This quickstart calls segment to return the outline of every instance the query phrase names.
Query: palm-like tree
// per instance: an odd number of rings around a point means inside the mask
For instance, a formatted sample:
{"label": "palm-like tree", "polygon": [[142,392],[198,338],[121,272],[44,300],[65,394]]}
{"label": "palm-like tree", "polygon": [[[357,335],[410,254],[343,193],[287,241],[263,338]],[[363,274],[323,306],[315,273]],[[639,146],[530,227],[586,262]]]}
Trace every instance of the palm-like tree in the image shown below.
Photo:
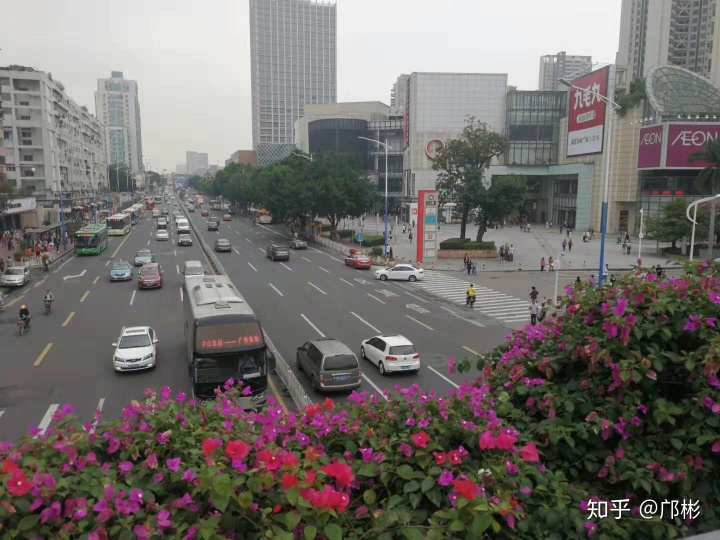
{"label": "palm-like tree", "polygon": [[[720,141],[716,140],[710,140],[705,144],[702,152],[693,153],[688,157],[689,161],[701,160],[706,161],[709,165],[700,172],[696,180],[698,189],[703,192],[714,196],[720,192]],[[716,205],[717,199],[713,199],[711,203],[710,218],[709,251],[709,257],[713,258],[713,248],[715,241],[715,223]]]}

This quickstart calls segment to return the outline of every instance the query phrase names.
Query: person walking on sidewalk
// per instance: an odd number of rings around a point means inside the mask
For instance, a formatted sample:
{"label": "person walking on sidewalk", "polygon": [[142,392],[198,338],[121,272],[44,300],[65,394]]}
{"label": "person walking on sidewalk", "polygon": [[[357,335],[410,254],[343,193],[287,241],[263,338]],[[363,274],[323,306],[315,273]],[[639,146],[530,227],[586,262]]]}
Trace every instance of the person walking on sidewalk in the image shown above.
{"label": "person walking on sidewalk", "polygon": [[549,270],[550,272],[554,271],[554,260],[552,256],[551,256],[548,261]]}
{"label": "person walking on sidewalk", "polygon": [[542,257],[540,263],[540,268],[541,272],[545,270],[545,263],[546,265],[545,259],[546,258]]}
{"label": "person walking on sidewalk", "polygon": [[562,252],[564,253],[566,250],[567,245],[567,241],[565,238],[562,243]]}
{"label": "person walking on sidewalk", "polygon": [[536,325],[538,316],[540,312],[540,308],[537,303],[537,300],[533,299],[532,304],[529,308],[530,312],[530,319],[531,325],[535,326]]}
{"label": "person walking on sidewalk", "polygon": [[536,301],[539,295],[539,292],[535,289],[537,288],[533,286],[531,289],[531,293],[530,291],[529,296],[530,297],[532,301]]}
{"label": "person walking on sidewalk", "polygon": [[477,271],[477,263],[474,259],[471,264],[472,274],[476,276],[478,272]]}
{"label": "person walking on sidewalk", "polygon": [[467,274],[469,275],[471,274],[472,266],[472,259],[468,258],[468,260],[466,263]]}
{"label": "person walking on sidewalk", "polygon": [[570,238],[568,242],[568,252],[571,252],[573,244],[573,242],[571,238]]}
{"label": "person walking on sidewalk", "polygon": [[468,253],[465,253],[463,260],[463,268],[464,270],[467,266],[469,259],[470,259]]}
{"label": "person walking on sidewalk", "polygon": [[412,244],[413,234],[412,229],[409,234],[409,240]]}

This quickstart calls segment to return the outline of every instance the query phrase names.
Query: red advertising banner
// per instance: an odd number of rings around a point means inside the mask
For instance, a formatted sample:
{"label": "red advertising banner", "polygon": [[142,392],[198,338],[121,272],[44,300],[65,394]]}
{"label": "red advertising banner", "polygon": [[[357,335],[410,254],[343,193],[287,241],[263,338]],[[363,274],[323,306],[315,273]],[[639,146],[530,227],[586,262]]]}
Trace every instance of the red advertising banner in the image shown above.
{"label": "red advertising banner", "polygon": [[664,135],[664,124],[650,126],[641,128],[638,152],[637,169],[643,169],[662,168],[662,155]]}
{"label": "red advertising banner", "polygon": [[573,86],[577,87],[570,90],[569,95],[567,157],[600,153],[603,151],[604,129],[606,114],[606,104],[597,96],[608,96],[609,65],[572,81]]}
{"label": "red advertising banner", "polygon": [[720,123],[670,123],[667,128],[667,135],[665,139],[666,155],[665,168],[707,168],[708,163],[700,160],[691,162],[688,158],[691,154],[703,151],[704,145],[711,140],[717,140],[720,135]]}

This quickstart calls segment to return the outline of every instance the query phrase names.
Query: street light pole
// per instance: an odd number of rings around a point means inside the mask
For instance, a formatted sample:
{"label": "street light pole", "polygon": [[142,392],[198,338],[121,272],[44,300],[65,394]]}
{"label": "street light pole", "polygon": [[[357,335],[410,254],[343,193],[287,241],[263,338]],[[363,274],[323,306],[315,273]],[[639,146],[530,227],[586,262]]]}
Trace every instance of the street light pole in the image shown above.
{"label": "street light pole", "polygon": [[384,231],[384,254],[386,258],[389,253],[388,246],[388,153],[391,148],[387,143],[387,137],[385,143],[378,140],[371,139],[364,137],[358,137],[361,139],[375,143],[384,148],[385,152],[385,183],[384,196],[385,200],[384,205],[384,220],[385,224]]}
{"label": "street light pole", "polygon": [[[638,257],[638,261],[642,260],[642,241],[644,237],[643,229],[644,215],[644,208],[641,208],[639,212],[640,212],[640,225],[639,238]],[[639,266],[642,262],[638,262]]]}
{"label": "street light pole", "polygon": [[[694,254],[695,233],[697,222],[697,209],[700,204],[706,202],[711,202],[711,212],[715,212],[715,205],[718,199],[720,199],[720,194],[716,194],[715,196],[697,200],[690,203],[686,209],[686,218],[693,223],[691,236],[690,255],[689,260],[693,262]],[[694,207],[694,214],[692,219],[690,216],[690,208]],[[709,251],[710,258],[712,258],[712,246]],[[714,237],[710,239],[711,245]],[[714,236],[712,229],[710,234]],[[711,214],[711,221],[713,216]]]}

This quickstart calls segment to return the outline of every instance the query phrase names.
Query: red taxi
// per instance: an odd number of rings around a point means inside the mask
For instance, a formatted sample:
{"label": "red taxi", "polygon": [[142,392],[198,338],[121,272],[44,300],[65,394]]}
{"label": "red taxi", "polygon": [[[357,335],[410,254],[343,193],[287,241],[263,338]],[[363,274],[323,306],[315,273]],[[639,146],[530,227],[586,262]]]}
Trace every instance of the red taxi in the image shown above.
{"label": "red taxi", "polygon": [[356,269],[370,269],[372,265],[371,259],[365,255],[359,254],[352,254],[350,255],[346,255],[344,258],[345,265],[350,266]]}

